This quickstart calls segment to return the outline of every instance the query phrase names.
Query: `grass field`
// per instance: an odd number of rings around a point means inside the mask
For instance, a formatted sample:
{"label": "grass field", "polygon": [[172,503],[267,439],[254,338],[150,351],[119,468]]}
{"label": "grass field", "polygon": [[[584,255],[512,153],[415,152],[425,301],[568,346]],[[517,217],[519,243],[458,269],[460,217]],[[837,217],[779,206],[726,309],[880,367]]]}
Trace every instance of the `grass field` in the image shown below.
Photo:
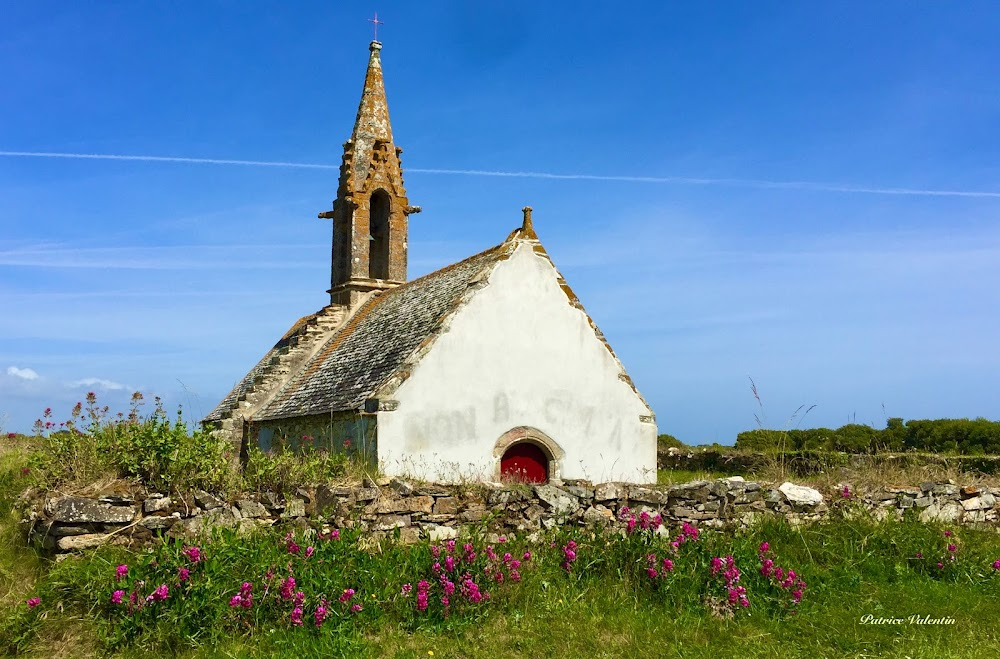
{"label": "grass field", "polygon": [[[683,530],[672,527],[666,538],[641,528],[629,535],[579,530],[553,532],[540,540],[461,538],[451,552],[446,545],[378,543],[348,530],[335,539],[288,527],[242,537],[222,534],[200,543],[196,561],[187,545],[172,543],[142,553],[111,546],[55,564],[26,547],[18,529],[17,497],[33,478],[25,472],[31,446],[8,445],[0,454],[0,654],[44,657],[139,656],[244,657],[287,656],[426,657],[982,657],[1000,654],[1000,538],[996,531],[921,524],[912,519],[876,521],[849,505],[823,523],[801,528],[773,519],[739,531],[687,533],[676,549],[671,544]],[[661,482],[680,482],[726,474],[661,471]],[[784,587],[763,561],[796,573],[794,584]],[[252,584],[252,607],[231,606],[244,582]],[[419,581],[429,583],[426,611],[418,603]],[[442,577],[456,585],[447,608],[439,599],[447,593]],[[729,583],[728,555],[740,571],[739,580]],[[747,589],[731,605],[728,595],[738,587]],[[295,587],[281,594],[289,576],[296,578]],[[317,628],[316,613],[321,606],[328,612]],[[161,602],[154,597],[161,585],[169,586]],[[123,604],[113,604],[114,591],[121,590]],[[452,556],[458,567],[448,571],[446,557]],[[919,624],[928,617],[948,624]],[[119,581],[118,565],[129,566]],[[489,593],[489,600],[477,599],[476,592]],[[467,575],[477,589],[463,585]],[[138,604],[128,607],[132,591]]]}

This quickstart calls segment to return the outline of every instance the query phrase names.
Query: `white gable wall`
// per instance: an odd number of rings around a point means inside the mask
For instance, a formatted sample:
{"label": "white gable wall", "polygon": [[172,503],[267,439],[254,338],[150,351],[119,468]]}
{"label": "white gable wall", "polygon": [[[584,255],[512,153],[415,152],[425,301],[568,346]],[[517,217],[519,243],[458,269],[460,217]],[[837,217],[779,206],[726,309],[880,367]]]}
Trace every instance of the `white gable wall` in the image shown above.
{"label": "white gable wall", "polygon": [[496,480],[500,461],[493,454],[498,438],[519,425],[538,429],[556,442],[565,453],[559,464],[559,478],[646,483],[656,481],[656,424],[639,420],[651,412],[629,384],[620,379],[621,367],[594,331],[583,312],[572,306],[557,282],[558,273],[548,259],[534,254],[530,244],[521,243],[509,258],[497,264],[486,285],[450,318],[450,325],[414,367],[411,375],[390,397],[398,402],[397,409],[378,413],[378,455],[384,473],[442,482],[470,479]]}

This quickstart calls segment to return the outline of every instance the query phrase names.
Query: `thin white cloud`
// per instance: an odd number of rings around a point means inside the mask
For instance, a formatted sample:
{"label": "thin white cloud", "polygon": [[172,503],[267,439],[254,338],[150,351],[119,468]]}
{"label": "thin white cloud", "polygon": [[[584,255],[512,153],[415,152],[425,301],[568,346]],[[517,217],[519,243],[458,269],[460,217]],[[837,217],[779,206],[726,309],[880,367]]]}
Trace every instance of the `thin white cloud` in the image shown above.
{"label": "thin white cloud", "polygon": [[307,269],[315,266],[295,259],[275,260],[274,255],[284,250],[308,248],[313,245],[191,245],[158,247],[138,246],[84,248],[69,248],[44,246],[28,247],[0,251],[0,265],[27,267],[164,270],[255,269]]}
{"label": "thin white cloud", "polygon": [[26,380],[35,380],[39,378],[38,373],[29,368],[19,368],[15,366],[9,366],[6,370],[7,374],[19,378]]}
{"label": "thin white cloud", "polygon": [[[616,182],[737,187],[764,189],[780,189],[836,193],[905,196],[985,198],[1000,198],[1000,191],[932,189],[928,188],[889,187],[802,181],[778,181],[755,179],[672,176],[653,177],[649,176],[611,175],[576,173],[563,174],[546,172],[429,168],[410,168],[406,172],[430,174],[564,180],[582,180]],[[130,161],[271,167],[333,170],[341,166],[329,164],[206,158],[175,157],[140,155],[68,153],[53,152],[0,151],[0,157],[25,157]]]}
{"label": "thin white cloud", "polygon": [[72,388],[95,388],[107,391],[125,390],[127,387],[120,383],[105,379],[91,377],[78,380],[70,383],[68,386]]}

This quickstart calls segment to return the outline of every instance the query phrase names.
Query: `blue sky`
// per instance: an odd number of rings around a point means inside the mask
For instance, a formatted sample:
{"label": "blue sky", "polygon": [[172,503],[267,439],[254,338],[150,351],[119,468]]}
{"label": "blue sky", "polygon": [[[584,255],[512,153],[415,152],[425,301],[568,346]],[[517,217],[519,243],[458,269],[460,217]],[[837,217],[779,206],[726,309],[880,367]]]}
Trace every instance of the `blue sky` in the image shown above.
{"label": "blue sky", "polygon": [[[25,156],[13,153],[96,154],[338,165],[360,99],[373,11],[378,10],[390,112],[411,202],[425,208],[410,224],[410,277],[418,276],[498,243],[520,222],[520,207],[532,204],[538,235],[657,413],[660,429],[691,443],[732,442],[738,431],[755,427],[751,376],[760,390],[767,425],[784,428],[799,405],[817,405],[801,424],[835,426],[851,421],[883,427],[886,418],[1000,417],[1000,63],[997,3],[614,3],[22,2],[0,2],[0,261],[0,426],[24,432],[48,405],[61,417],[89,390],[118,407],[134,388],[183,406],[190,419],[206,413],[295,320],[328,302],[330,225],[316,218],[336,194],[336,169]],[[432,170],[557,174],[567,178],[441,173]]]}

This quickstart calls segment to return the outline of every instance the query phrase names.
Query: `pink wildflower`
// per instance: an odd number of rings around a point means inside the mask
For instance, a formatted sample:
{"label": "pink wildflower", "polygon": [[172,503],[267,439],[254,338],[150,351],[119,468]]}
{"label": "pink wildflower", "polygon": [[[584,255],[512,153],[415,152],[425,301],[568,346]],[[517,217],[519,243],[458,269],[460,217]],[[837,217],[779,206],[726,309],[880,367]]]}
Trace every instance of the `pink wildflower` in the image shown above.
{"label": "pink wildflower", "polygon": [[992,568],[995,570],[1000,570],[1000,559],[997,560],[992,563]]}
{"label": "pink wildflower", "polygon": [[576,549],[578,544],[573,540],[569,540],[562,550],[564,554],[564,560],[561,567],[568,572],[572,570],[572,565],[577,559]]}
{"label": "pink wildflower", "polygon": [[111,598],[111,602],[116,605],[121,605],[123,597],[125,595],[125,591],[121,590],[117,590],[113,592]]}
{"label": "pink wildflower", "polygon": [[305,556],[306,558],[310,558],[313,554],[314,553],[314,549],[312,546],[308,546],[305,552]]}
{"label": "pink wildflower", "polygon": [[127,565],[123,564],[117,566],[116,571],[116,581],[121,581],[128,573],[129,569]]}
{"label": "pink wildflower", "polygon": [[326,618],[328,613],[327,608],[327,603],[326,598],[322,599],[320,604],[317,608],[314,613],[315,626],[320,627],[323,623]]}
{"label": "pink wildflower", "polygon": [[196,546],[186,547],[182,550],[182,554],[192,563],[197,563],[201,561],[202,557],[200,549]]}
{"label": "pink wildflower", "polygon": [[33,609],[40,604],[40,597],[32,597],[26,601],[27,606],[31,609]]}
{"label": "pink wildflower", "polygon": [[650,579],[656,579],[659,575],[659,574],[656,568],[650,567],[648,568],[647,569],[647,574]]}
{"label": "pink wildflower", "polygon": [[230,608],[234,608],[242,606],[242,599],[240,595],[235,595],[230,599],[229,604]]}
{"label": "pink wildflower", "polygon": [[294,577],[290,576],[282,581],[279,592],[282,599],[289,600],[293,598],[296,585]]}
{"label": "pink wildflower", "polygon": [[352,599],[356,592],[354,589],[345,589],[339,599],[340,603],[347,603]]}
{"label": "pink wildflower", "polygon": [[190,570],[185,567],[179,567],[178,570],[178,577],[179,581],[184,582],[188,580],[190,576]]}
{"label": "pink wildflower", "polygon": [[673,561],[668,558],[664,558],[662,562],[662,567],[664,572],[668,572],[673,571],[674,567]]}
{"label": "pink wildflower", "polygon": [[945,537],[950,537],[953,535],[953,531],[949,530],[947,530],[943,532]]}
{"label": "pink wildflower", "polygon": [[295,607],[291,613],[290,618],[292,625],[297,626],[303,626],[303,618],[302,620],[303,611],[301,607]]}
{"label": "pink wildflower", "polygon": [[769,543],[765,541],[760,544],[759,551],[760,555],[768,552],[770,548]]}
{"label": "pink wildflower", "polygon": [[401,594],[405,596],[409,595],[412,589],[412,585],[409,583],[407,583],[402,585]]}
{"label": "pink wildflower", "polygon": [[957,551],[957,546],[954,544],[949,544],[947,548],[948,552],[953,553]]}
{"label": "pink wildflower", "polygon": [[167,599],[169,594],[169,588],[166,584],[162,584],[154,590],[146,599],[147,602],[156,601],[163,601]]}

